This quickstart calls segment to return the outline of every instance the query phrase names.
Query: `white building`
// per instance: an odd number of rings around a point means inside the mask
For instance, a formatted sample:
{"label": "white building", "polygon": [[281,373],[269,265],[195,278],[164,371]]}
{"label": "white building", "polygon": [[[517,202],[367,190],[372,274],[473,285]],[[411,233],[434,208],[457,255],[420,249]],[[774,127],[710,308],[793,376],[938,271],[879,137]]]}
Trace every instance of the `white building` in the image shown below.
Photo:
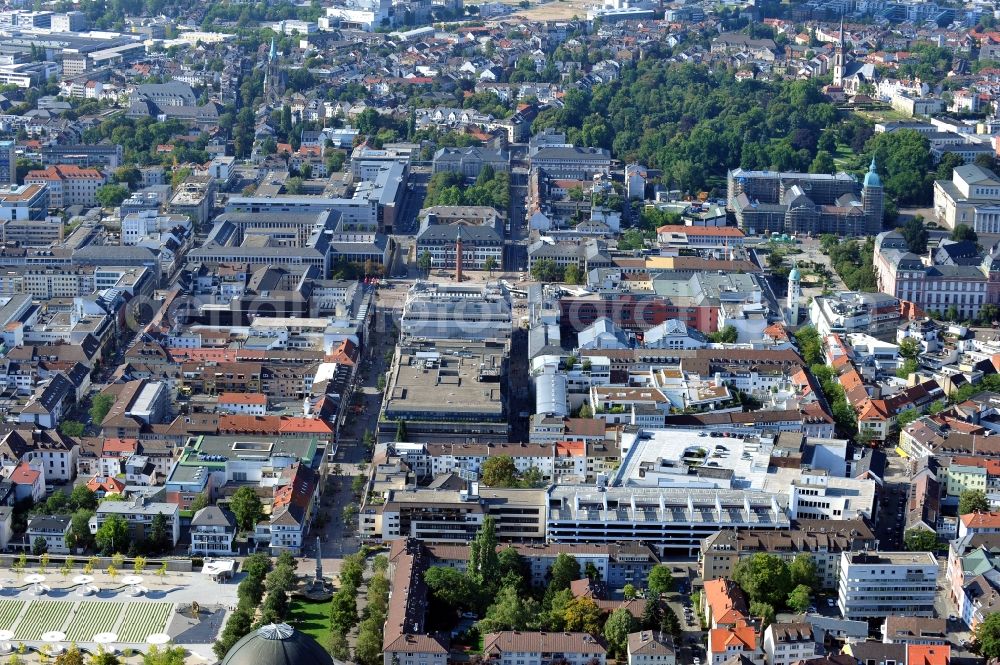
{"label": "white building", "polygon": [[66,537],[70,531],[71,521],[69,516],[51,515],[40,515],[29,519],[27,530],[28,543],[33,549],[36,539],[43,539],[45,543],[45,552],[52,554],[67,554],[71,552],[66,543]]}
{"label": "white building", "polygon": [[216,506],[209,506],[200,510],[193,516],[191,524],[191,538],[190,555],[195,556],[224,556],[232,554],[236,530],[235,518],[231,513]]}
{"label": "white building", "polygon": [[91,533],[96,534],[102,525],[113,515],[117,515],[123,518],[129,523],[131,537],[137,542],[149,537],[154,518],[162,513],[166,520],[166,530],[171,539],[170,546],[176,546],[180,536],[180,518],[178,505],[173,503],[151,502],[141,496],[137,496],[134,500],[126,501],[104,501],[99,505],[95,514],[91,519],[89,524]]}
{"label": "white building", "polygon": [[267,395],[259,393],[237,393],[227,392],[219,395],[217,403],[217,410],[229,413],[262,416],[266,414],[268,402]]}
{"label": "white building", "polygon": [[953,229],[957,224],[964,224],[971,227],[978,233],[1000,233],[1000,178],[990,170],[973,164],[967,164],[953,169],[952,180],[937,180],[934,184],[934,209],[938,220]]}
{"label": "white building", "polygon": [[925,552],[878,552],[853,554],[844,551],[841,558],[838,606],[842,615],[849,619],[864,619],[886,617],[894,615],[917,616],[935,616],[934,602],[937,588],[938,564],[934,554]]}
{"label": "white building", "polygon": [[804,622],[795,623],[775,623],[767,627],[764,634],[764,651],[768,665],[792,665],[802,660],[807,660],[816,656],[818,652],[818,647],[811,624]]}
{"label": "white building", "polygon": [[663,634],[650,631],[642,631],[629,634],[627,646],[627,665],[675,665],[676,658],[673,646],[673,638]]}
{"label": "white building", "polygon": [[137,245],[148,237],[167,233],[178,227],[184,230],[183,235],[188,235],[191,230],[191,223],[186,215],[177,215],[161,214],[154,210],[146,210],[139,212],[127,214],[122,220],[121,229],[121,245]]}

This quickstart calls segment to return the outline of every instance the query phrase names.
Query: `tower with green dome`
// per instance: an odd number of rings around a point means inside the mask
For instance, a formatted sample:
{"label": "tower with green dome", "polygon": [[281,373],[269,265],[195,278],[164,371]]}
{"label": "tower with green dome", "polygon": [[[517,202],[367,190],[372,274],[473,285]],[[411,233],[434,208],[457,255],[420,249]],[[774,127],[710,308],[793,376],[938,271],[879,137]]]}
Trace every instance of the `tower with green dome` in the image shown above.
{"label": "tower with green dome", "polygon": [[876,161],[873,156],[868,172],[864,176],[862,191],[862,204],[868,227],[871,234],[877,234],[882,228],[884,205],[884,192],[880,178],[876,170]]}

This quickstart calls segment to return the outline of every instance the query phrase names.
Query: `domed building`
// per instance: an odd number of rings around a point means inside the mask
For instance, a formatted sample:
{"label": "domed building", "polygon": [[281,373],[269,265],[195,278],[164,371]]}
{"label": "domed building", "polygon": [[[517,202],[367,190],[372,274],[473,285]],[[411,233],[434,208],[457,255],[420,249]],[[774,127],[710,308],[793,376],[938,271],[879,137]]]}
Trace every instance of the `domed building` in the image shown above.
{"label": "domed building", "polygon": [[235,643],[222,660],[220,665],[339,665],[316,640],[285,623],[266,625],[248,634]]}

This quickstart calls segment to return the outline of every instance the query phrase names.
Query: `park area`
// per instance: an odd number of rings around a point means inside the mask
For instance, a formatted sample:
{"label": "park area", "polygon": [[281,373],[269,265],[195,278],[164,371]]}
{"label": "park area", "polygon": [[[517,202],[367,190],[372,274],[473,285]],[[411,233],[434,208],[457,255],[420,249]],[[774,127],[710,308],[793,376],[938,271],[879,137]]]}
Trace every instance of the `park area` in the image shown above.
{"label": "park area", "polygon": [[323,645],[329,639],[331,604],[330,600],[316,602],[300,597],[296,597],[291,600],[288,623],[297,629],[313,637]]}

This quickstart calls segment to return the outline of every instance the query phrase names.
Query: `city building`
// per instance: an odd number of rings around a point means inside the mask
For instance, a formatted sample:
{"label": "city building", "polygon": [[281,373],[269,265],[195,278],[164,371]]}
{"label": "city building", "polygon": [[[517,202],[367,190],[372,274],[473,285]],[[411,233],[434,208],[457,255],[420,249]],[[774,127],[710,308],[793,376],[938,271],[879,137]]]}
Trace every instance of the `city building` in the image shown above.
{"label": "city building", "polygon": [[26,533],[28,545],[34,550],[38,541],[45,541],[44,551],[50,554],[70,554],[72,550],[67,546],[66,539],[70,532],[71,520],[70,516],[56,515],[41,515],[29,518]]}
{"label": "city building", "polygon": [[807,661],[819,654],[819,647],[811,625],[806,622],[797,622],[793,623],[773,623],[764,630],[763,648],[766,659],[768,665],[793,665],[801,661]]}
{"label": "city building", "polygon": [[433,157],[433,173],[446,171],[459,174],[469,180],[475,180],[486,166],[490,167],[496,172],[506,172],[510,170],[510,154],[504,150],[494,150],[477,147],[453,148],[445,147],[437,150]]}
{"label": "city building", "polygon": [[842,236],[857,236],[874,235],[882,229],[884,197],[882,185],[873,160],[860,188],[855,178],[845,173],[818,174],[787,173],[772,171],[749,171],[738,169],[729,172],[727,178],[728,192],[727,205],[735,214],[739,227],[752,234],[765,232],[815,235],[830,233]]}
{"label": "city building", "polygon": [[61,208],[74,205],[89,206],[97,205],[96,193],[98,189],[106,183],[106,178],[101,172],[94,168],[83,168],[72,165],[52,165],[43,170],[32,170],[27,173],[24,180],[25,184],[45,184],[49,193],[49,206],[53,208]]}
{"label": "city building", "polygon": [[162,515],[165,519],[165,534],[171,547],[176,546],[180,536],[180,518],[178,506],[173,503],[150,502],[144,496],[140,495],[129,501],[104,501],[98,507],[89,524],[91,533],[96,534],[102,525],[113,515],[121,516],[129,525],[131,539],[137,542],[141,542],[150,536],[156,517]]}
{"label": "city building", "polygon": [[642,631],[629,634],[627,645],[627,665],[676,665],[676,656],[673,638],[664,634],[651,631]]}
{"label": "city building", "polygon": [[49,207],[49,192],[46,184],[35,184],[11,185],[7,188],[0,189],[0,221],[41,220],[46,217]]}
{"label": "city building", "polygon": [[102,144],[91,145],[77,144],[50,144],[42,147],[41,154],[43,165],[74,165],[82,167],[101,167],[108,171],[112,171],[122,165],[123,155],[123,149],[122,145]]}
{"label": "city building", "polygon": [[559,660],[572,665],[603,665],[606,661],[606,649],[602,642],[590,634],[582,632],[551,632],[506,631],[487,634],[483,637],[483,653],[485,661],[499,665],[545,665],[551,662],[555,654],[559,654]]}
{"label": "city building", "polygon": [[900,615],[914,617],[933,617],[935,613],[935,598],[937,587],[938,563],[933,553],[921,552],[874,552],[860,553],[842,552],[838,593],[838,607],[843,617],[849,619],[872,619]]}
{"label": "city building", "polygon": [[936,180],[934,184],[934,210],[938,221],[950,229],[961,223],[972,228],[978,233],[1000,233],[1000,178],[989,169],[973,164],[966,164],[953,169],[951,180]]}
{"label": "city building", "polygon": [[815,296],[809,310],[810,323],[814,325],[822,339],[831,334],[865,333],[874,336],[884,335],[890,332],[894,335],[902,320],[902,312],[899,299],[894,296],[881,293],[851,292],[840,292],[827,296]]}
{"label": "city building", "polygon": [[430,256],[432,269],[454,269],[461,281],[459,270],[502,270],[504,258],[503,224],[500,216],[493,207],[473,206],[435,206],[421,212],[421,226],[416,239],[416,253],[418,260],[426,254]]}
{"label": "city building", "polygon": [[509,339],[512,331],[512,320],[509,300],[502,288],[495,284],[473,285],[444,284],[431,282],[417,281],[408,291],[400,320],[400,329],[404,340],[411,338],[502,342]]}

